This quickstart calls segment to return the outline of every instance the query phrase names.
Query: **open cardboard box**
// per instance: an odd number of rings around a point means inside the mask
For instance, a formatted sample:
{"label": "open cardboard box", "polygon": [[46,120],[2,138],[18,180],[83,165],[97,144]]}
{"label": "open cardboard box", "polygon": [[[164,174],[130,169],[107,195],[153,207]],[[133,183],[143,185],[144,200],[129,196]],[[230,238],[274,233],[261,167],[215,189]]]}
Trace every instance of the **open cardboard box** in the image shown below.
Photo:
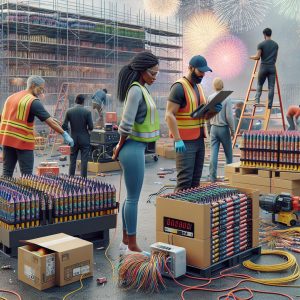
{"label": "open cardboard box", "polygon": [[[56,285],[62,286],[79,280],[82,275],[86,278],[87,277],[93,276],[93,244],[89,242],[63,233],[47,236],[40,238],[25,241],[26,245],[18,248],[18,279],[40,290],[52,287]],[[41,248],[45,249],[46,254],[41,256],[36,252]]]}

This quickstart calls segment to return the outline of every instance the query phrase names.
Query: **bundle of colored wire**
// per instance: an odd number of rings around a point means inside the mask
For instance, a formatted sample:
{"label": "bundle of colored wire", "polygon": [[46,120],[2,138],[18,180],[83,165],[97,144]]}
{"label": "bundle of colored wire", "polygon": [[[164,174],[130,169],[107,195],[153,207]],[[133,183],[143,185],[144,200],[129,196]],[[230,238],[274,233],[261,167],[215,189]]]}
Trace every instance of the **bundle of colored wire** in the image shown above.
{"label": "bundle of colored wire", "polygon": [[250,281],[267,285],[278,285],[276,286],[284,285],[287,283],[292,282],[296,280],[300,277],[300,273],[299,266],[296,259],[294,255],[285,251],[277,250],[262,250],[262,255],[278,255],[284,257],[285,261],[282,263],[271,265],[262,265],[256,264],[248,260],[243,262],[243,264],[246,268],[257,271],[266,272],[277,272],[285,270],[293,269],[293,273],[285,277],[274,278],[268,279],[262,279],[251,277],[247,280]]}
{"label": "bundle of colored wire", "polygon": [[164,267],[164,262],[166,255],[162,252],[152,253],[151,257],[148,257],[142,254],[133,254],[122,256],[119,263],[117,267],[118,271],[118,285],[123,288],[127,290],[133,289],[140,290],[151,293],[160,291],[160,286],[166,288],[165,283],[161,274]]}

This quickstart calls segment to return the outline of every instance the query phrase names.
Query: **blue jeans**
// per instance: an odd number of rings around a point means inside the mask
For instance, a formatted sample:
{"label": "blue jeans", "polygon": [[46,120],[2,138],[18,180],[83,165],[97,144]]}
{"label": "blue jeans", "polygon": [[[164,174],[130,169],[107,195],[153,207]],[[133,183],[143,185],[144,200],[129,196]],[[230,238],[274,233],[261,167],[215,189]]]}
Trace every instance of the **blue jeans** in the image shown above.
{"label": "blue jeans", "polygon": [[210,181],[215,182],[217,178],[217,173],[218,157],[220,145],[220,143],[222,144],[225,154],[227,164],[231,164],[233,159],[232,149],[232,145],[229,127],[227,126],[217,126],[213,125],[212,124],[210,133],[211,147],[211,154],[209,172],[210,170]]}
{"label": "blue jeans", "polygon": [[122,216],[123,228],[127,233],[129,235],[136,235],[137,221],[137,217],[138,203],[143,183],[144,176],[145,162],[145,155],[146,143],[136,141],[128,139],[123,146],[119,153],[119,159],[123,170],[126,189],[127,195],[122,207]]}
{"label": "blue jeans", "polygon": [[276,69],[275,65],[269,65],[261,64],[258,75],[257,84],[257,91],[255,97],[256,102],[259,103],[262,92],[262,88],[267,77],[268,79],[268,107],[271,108],[273,103],[274,93],[276,74]]}
{"label": "blue jeans", "polygon": [[203,168],[205,153],[205,149],[204,138],[199,138],[196,140],[190,140],[192,141],[186,140],[184,142],[186,147],[186,151],[182,153],[176,153],[176,158],[177,180],[177,185],[174,191],[178,191],[195,187],[199,186]]}

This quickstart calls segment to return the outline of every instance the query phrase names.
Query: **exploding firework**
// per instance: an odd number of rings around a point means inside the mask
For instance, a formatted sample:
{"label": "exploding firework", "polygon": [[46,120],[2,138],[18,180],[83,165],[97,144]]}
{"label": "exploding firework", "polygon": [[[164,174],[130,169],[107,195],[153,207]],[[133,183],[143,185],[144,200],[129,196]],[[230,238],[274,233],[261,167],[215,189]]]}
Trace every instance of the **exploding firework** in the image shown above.
{"label": "exploding firework", "polygon": [[214,3],[214,10],[218,17],[220,21],[228,24],[231,30],[237,32],[250,30],[261,23],[264,19],[272,4],[271,0],[215,0]]}
{"label": "exploding firework", "polygon": [[224,24],[220,23],[214,14],[207,12],[193,15],[186,23],[185,25],[183,34],[184,38],[184,55],[191,56],[203,53],[210,44],[216,39],[226,34],[227,34],[227,28]]}
{"label": "exploding firework", "polygon": [[213,9],[213,0],[192,0],[188,1],[182,0],[180,6],[178,13],[179,16],[183,19],[189,18],[191,16],[196,13],[207,11],[212,11]]}
{"label": "exploding firework", "polygon": [[178,0],[144,0],[144,6],[146,11],[150,14],[162,17],[170,17],[176,14],[180,5],[180,1]]}
{"label": "exploding firework", "polygon": [[279,14],[281,14],[292,19],[298,20],[299,22],[300,18],[300,1],[298,0],[274,0],[274,5],[279,8]]}
{"label": "exploding firework", "polygon": [[205,56],[207,60],[209,65],[212,69],[214,73],[214,77],[217,75],[225,79],[231,79],[235,77],[240,74],[244,67],[246,63],[248,55],[246,47],[242,41],[238,38],[233,36],[225,36],[215,41],[208,49]]}

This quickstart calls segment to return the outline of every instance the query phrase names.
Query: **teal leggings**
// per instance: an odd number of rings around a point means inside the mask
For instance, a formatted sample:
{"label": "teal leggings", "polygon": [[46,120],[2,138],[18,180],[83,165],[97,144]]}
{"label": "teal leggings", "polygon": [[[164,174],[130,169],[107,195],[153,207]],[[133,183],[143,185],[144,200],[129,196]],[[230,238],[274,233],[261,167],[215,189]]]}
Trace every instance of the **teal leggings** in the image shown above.
{"label": "teal leggings", "polygon": [[119,155],[119,159],[123,170],[126,189],[127,195],[122,207],[122,216],[123,228],[127,233],[129,235],[136,235],[138,203],[143,183],[144,176],[145,162],[145,150],[147,143],[139,142],[129,139],[128,138],[120,151]]}

